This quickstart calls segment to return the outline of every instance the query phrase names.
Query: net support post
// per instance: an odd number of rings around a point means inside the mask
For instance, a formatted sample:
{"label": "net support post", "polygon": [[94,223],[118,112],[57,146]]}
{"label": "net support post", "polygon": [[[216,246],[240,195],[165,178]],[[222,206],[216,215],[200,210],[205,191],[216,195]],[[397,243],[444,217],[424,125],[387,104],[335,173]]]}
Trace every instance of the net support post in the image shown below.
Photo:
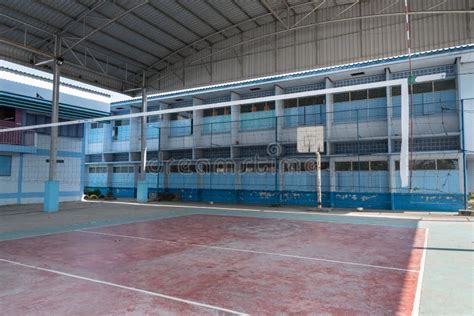
{"label": "net support post", "polygon": [[[139,178],[137,182],[137,202],[144,203],[148,202],[148,185],[146,179],[146,174],[147,152],[147,117],[144,115],[141,119],[141,152],[140,171]],[[144,113],[148,112],[147,105],[147,91],[145,85],[146,76],[144,71],[143,76],[142,101],[142,107],[141,111]]]}
{"label": "net support post", "polygon": [[43,210],[48,213],[57,212],[59,209],[59,181],[51,180],[47,180],[46,182],[45,180],[44,193],[44,201]]}
{"label": "net support post", "polygon": [[[44,193],[43,210],[46,212],[57,212],[59,209],[59,181],[56,181],[57,161],[58,131],[58,127],[53,125],[50,129],[49,168],[48,180],[45,182]],[[53,62],[53,79],[52,102],[51,123],[57,123],[59,120],[59,100],[60,78],[60,66],[62,63],[59,58],[60,50],[60,37],[55,37],[55,58]]]}
{"label": "net support post", "polygon": [[317,174],[316,184],[317,194],[317,208],[320,209],[322,208],[322,199],[321,180],[321,155],[319,151],[317,151],[316,154]]}
{"label": "net support post", "polygon": [[142,203],[147,203],[148,201],[148,185],[146,180],[141,180],[137,181],[137,202]]}

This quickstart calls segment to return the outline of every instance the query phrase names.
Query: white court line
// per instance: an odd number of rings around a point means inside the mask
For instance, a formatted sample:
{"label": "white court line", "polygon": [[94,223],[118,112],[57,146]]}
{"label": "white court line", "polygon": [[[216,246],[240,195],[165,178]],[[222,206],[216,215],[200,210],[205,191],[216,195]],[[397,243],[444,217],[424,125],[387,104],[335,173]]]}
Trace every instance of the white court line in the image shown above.
{"label": "white court line", "polygon": [[60,275],[82,280],[100,284],[114,287],[131,291],[158,297],[192,305],[196,306],[215,310],[229,313],[237,315],[248,315],[248,314],[227,309],[207,304],[201,303],[195,301],[183,299],[176,297],[163,294],[126,286],[109,282],[85,277],[77,275],[54,270],[31,265],[25,264],[18,262],[0,258],[0,262],[3,262],[36,270],[48,272]]}
{"label": "white court line", "polygon": [[[422,222],[423,218],[419,216],[399,216],[387,214],[372,214],[368,213],[364,214],[360,214],[353,212],[341,214],[334,213],[303,211],[290,211],[278,210],[260,209],[242,208],[230,207],[208,206],[186,205],[164,204],[155,204],[132,202],[108,201],[98,201],[84,200],[81,202],[94,203],[103,203],[116,204],[140,206],[153,207],[175,208],[190,209],[222,210],[235,211],[257,212],[266,213],[272,213],[295,214],[319,216],[329,216],[352,217],[384,218],[395,219],[418,220]],[[370,225],[381,226],[381,224],[364,223],[364,225]]]}
{"label": "white court line", "polygon": [[235,248],[215,246],[205,245],[175,241],[157,239],[117,234],[82,230],[76,230],[76,232],[109,236],[142,240],[160,242],[179,244],[191,246],[196,247],[213,249],[257,254],[290,258],[297,259],[317,261],[358,266],[369,268],[373,268],[389,270],[396,271],[409,272],[413,272],[418,273],[418,270],[407,269],[385,266],[367,264],[343,261],[320,258],[313,257],[309,257],[294,255],[270,252],[252,250]]}
{"label": "white court line", "polygon": [[423,277],[425,268],[426,254],[428,242],[428,232],[429,232],[428,228],[426,228],[424,247],[420,264],[420,270],[419,272],[417,285],[414,304],[413,307],[412,315],[414,316],[418,316],[420,312],[422,284],[423,282]]}

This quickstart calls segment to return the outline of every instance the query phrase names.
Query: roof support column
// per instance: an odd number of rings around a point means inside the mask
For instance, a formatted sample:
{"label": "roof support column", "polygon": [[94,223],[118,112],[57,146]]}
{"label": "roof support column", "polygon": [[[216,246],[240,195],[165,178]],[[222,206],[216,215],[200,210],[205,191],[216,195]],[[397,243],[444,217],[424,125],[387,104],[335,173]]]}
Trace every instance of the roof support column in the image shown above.
{"label": "roof support column", "polygon": [[[59,181],[56,180],[57,162],[58,126],[52,126],[50,132],[50,141],[49,174],[48,179],[45,183],[44,200],[43,210],[46,212],[57,212],[59,209]],[[60,78],[60,67],[62,63],[62,59],[60,57],[60,38],[56,36],[55,39],[55,48],[53,64],[53,81],[51,123],[57,123],[59,119],[59,100]]]}
{"label": "roof support column", "polygon": [[[146,177],[147,150],[147,117],[144,115],[141,119],[141,153],[140,168],[139,179],[137,182],[137,202],[144,203],[148,202],[148,187]],[[142,103],[141,112],[143,113],[147,112],[147,100],[146,79],[146,75],[143,71],[142,94]]]}

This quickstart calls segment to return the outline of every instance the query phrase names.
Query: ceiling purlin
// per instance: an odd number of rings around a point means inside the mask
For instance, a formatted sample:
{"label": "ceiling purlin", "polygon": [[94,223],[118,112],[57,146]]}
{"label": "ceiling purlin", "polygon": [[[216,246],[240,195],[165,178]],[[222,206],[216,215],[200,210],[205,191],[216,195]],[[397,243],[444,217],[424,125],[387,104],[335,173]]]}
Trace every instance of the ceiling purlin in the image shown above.
{"label": "ceiling purlin", "polygon": [[[246,10],[238,4],[235,0],[231,0],[232,3],[246,16],[249,20],[252,19],[252,18]],[[258,22],[259,21],[254,20],[254,25],[255,23],[257,27],[260,26],[264,25]]]}
{"label": "ceiling purlin", "polygon": [[[155,10],[166,17],[171,20],[175,23],[182,27],[195,36],[199,38],[202,38],[203,35],[199,34],[195,31],[190,28],[184,24],[181,23],[175,18],[154,5],[152,2],[149,2],[149,5]],[[206,40],[205,41],[209,47],[210,46],[213,44],[210,41]]]}
{"label": "ceiling purlin", "polygon": [[[230,25],[234,24],[234,22],[232,21],[225,15],[213,5],[208,1],[207,0],[203,2],[208,6],[215,12],[226,20]],[[245,31],[239,26],[237,26],[237,29],[241,32]]]}
{"label": "ceiling purlin", "polygon": [[[209,23],[207,22],[201,17],[188,8],[183,4],[178,1],[180,0],[175,0],[175,3],[179,5],[182,9],[193,16],[197,19],[202,23],[206,25],[213,30],[215,31],[213,32],[218,32],[218,30],[213,26]],[[223,33],[219,34],[227,39],[228,37]]]}
{"label": "ceiling purlin", "polygon": [[[120,56],[119,59],[123,59],[133,61],[133,63],[142,64],[142,67],[146,65],[144,63],[127,55],[125,55],[118,51],[117,50],[111,51],[109,47],[106,47],[101,44],[94,41],[86,41],[89,43],[104,50],[105,51],[100,53],[108,52],[110,54],[112,53],[118,56]],[[136,50],[142,51],[142,49],[124,41],[121,39],[114,36],[103,30],[98,32],[118,42],[128,46]],[[67,14],[51,6],[47,3],[42,0],[39,4],[57,12],[73,20],[75,19]],[[71,37],[78,38],[82,37],[75,34],[70,31],[67,33],[71,34]],[[95,28],[87,23],[83,23],[89,28],[93,29]],[[57,27],[51,26],[56,28],[56,33],[62,32]],[[156,56],[155,59],[160,57],[153,54],[149,54],[152,56]],[[40,23],[48,24],[44,22]]]}

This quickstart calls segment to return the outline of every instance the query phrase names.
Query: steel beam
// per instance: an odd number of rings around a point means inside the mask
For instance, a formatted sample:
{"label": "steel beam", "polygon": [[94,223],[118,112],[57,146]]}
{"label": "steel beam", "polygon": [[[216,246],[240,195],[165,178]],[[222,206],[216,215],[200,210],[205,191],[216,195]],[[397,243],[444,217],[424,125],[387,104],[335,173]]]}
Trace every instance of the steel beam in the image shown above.
{"label": "steel beam", "polygon": [[[59,99],[60,77],[60,65],[58,58],[60,55],[60,38],[56,36],[55,43],[55,47],[53,67],[53,79],[52,102],[52,106],[51,123],[53,124],[59,122]],[[54,181],[56,177],[57,157],[58,128],[58,126],[52,125],[50,133],[50,142],[49,175],[49,181]]]}
{"label": "steel beam", "polygon": [[79,40],[72,45],[61,54],[63,55],[68,52],[81,43],[104,28],[112,24],[116,21],[128,14],[132,12],[134,10],[148,3],[148,0],[143,0],[145,1],[125,11],[101,25],[84,36]]}
{"label": "steel beam", "polygon": [[[398,12],[396,13],[388,13],[372,15],[360,16],[336,19],[292,27],[289,29],[285,29],[242,41],[212,52],[212,53],[202,56],[187,63],[187,66],[194,65],[199,61],[208,59],[212,56],[245,44],[252,42],[259,41],[266,38],[293,31],[312,27],[325,25],[344,22],[379,18],[396,17],[404,17],[406,12]],[[449,10],[445,11],[410,11],[410,15],[435,15],[450,14],[474,14],[474,11],[456,10]],[[148,82],[150,83],[156,80],[161,73],[160,72],[148,74]],[[160,80],[169,76],[171,74],[167,74],[160,77]]]}

